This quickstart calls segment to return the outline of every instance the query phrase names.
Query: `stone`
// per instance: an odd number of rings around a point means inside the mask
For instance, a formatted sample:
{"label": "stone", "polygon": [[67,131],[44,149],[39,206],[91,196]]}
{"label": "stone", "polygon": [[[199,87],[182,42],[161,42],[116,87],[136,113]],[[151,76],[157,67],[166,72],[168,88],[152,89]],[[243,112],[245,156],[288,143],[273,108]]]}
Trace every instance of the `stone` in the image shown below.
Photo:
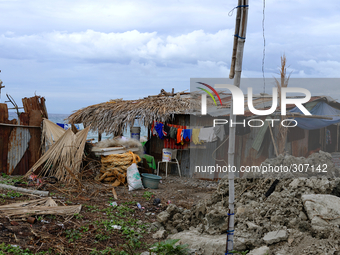
{"label": "stone", "polygon": [[200,202],[197,206],[196,205],[195,214],[198,219],[201,215],[205,215],[206,209],[206,208],[205,204],[201,202],[201,204]]}
{"label": "stone", "polygon": [[164,228],[161,223],[157,222],[153,222],[150,227],[151,232],[152,231],[155,231],[160,229],[164,229]]}
{"label": "stone", "polygon": [[246,223],[249,229],[258,229],[259,227],[259,226],[251,222],[248,222]]}
{"label": "stone", "polygon": [[308,219],[305,213],[301,211],[300,211],[299,215],[300,219],[304,221]]}
{"label": "stone", "polygon": [[289,185],[292,189],[297,189],[300,185],[300,179],[296,178],[298,179],[294,179]]}
{"label": "stone", "polygon": [[283,230],[278,230],[280,231],[276,231],[268,232],[263,238],[264,242],[267,244],[273,244],[278,242],[287,240],[288,236],[287,235],[287,231]]}
{"label": "stone", "polygon": [[165,222],[170,218],[170,214],[166,211],[165,211],[161,212],[161,213],[157,215],[157,221],[161,223]]}
{"label": "stone", "polygon": [[178,212],[179,212],[178,207],[177,206],[173,204],[169,204],[168,207],[167,209],[166,207],[166,211],[170,214],[174,214]]}
{"label": "stone", "polygon": [[182,220],[183,216],[181,215],[183,214],[177,213],[173,216],[173,220]]}
{"label": "stone", "polygon": [[161,230],[157,231],[154,235],[153,233],[153,238],[156,239],[162,239],[166,237],[166,231],[164,230]]}
{"label": "stone", "polygon": [[248,209],[244,206],[240,206],[242,207],[238,207],[236,211],[236,214],[244,214],[247,210]]}
{"label": "stone", "polygon": [[257,248],[255,249],[250,251],[248,254],[249,255],[268,255],[270,250],[271,249],[267,246],[263,246],[259,248]]}
{"label": "stone", "polygon": [[[180,239],[182,244],[188,244],[190,249],[194,249],[197,254],[211,255],[216,254],[224,254],[226,246],[226,235],[213,235],[201,234],[195,230],[191,231],[186,231],[180,232],[176,234],[168,236],[168,239]],[[234,238],[234,250],[241,251],[246,250],[245,240],[236,236]]]}
{"label": "stone", "polygon": [[311,220],[311,224],[313,229],[317,230],[321,230],[326,229],[329,227],[336,226],[340,225],[340,198],[332,195],[315,194],[302,195],[302,200],[309,219]]}

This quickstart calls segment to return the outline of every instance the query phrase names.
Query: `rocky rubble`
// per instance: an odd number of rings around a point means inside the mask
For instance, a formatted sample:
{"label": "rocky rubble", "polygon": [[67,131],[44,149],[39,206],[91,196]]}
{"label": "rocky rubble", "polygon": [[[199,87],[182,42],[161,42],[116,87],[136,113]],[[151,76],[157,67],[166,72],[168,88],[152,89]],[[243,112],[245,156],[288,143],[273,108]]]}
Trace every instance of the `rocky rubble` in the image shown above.
{"label": "rocky rubble", "polygon": [[[234,249],[240,251],[257,249],[251,254],[262,254],[257,252],[264,250],[270,254],[340,254],[340,200],[339,196],[340,184],[340,178],[336,177],[329,178],[322,176],[317,177],[313,176],[309,178],[301,177],[293,179],[280,179],[273,193],[267,198],[265,194],[275,179],[271,178],[244,178],[235,180],[235,218]],[[217,190],[213,193],[210,199],[199,201],[190,211],[171,204],[161,213],[157,217],[161,229],[165,229],[171,238],[181,239],[182,243],[188,243],[197,254],[223,254],[225,249],[227,221],[229,187],[227,179],[222,179],[219,183]],[[308,159],[313,160],[320,158],[331,168],[335,166],[329,159],[328,153],[321,152]],[[293,159],[290,155],[290,161],[299,162],[305,158],[297,158]]]}

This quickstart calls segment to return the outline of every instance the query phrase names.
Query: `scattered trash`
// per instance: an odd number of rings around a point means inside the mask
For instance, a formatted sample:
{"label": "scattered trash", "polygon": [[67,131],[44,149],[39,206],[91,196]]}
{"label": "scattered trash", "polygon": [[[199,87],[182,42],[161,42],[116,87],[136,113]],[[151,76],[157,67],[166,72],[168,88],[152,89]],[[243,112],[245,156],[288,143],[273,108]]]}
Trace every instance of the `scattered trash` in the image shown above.
{"label": "scattered trash", "polygon": [[279,180],[278,179],[274,180],[274,181],[268,190],[265,194],[266,197],[269,197],[275,190],[275,188],[279,182]]}
{"label": "scattered trash", "polygon": [[141,203],[137,203],[137,207],[140,209],[142,209],[141,205],[139,204]]}
{"label": "scattered trash", "polygon": [[168,199],[167,204],[171,204],[171,201],[169,200]]}
{"label": "scattered trash", "polygon": [[119,205],[116,203],[118,202],[111,202],[110,205],[114,207]]}
{"label": "scattered trash", "polygon": [[155,198],[153,201],[153,205],[157,205],[156,206],[160,204],[161,202],[162,201],[158,198]]}
{"label": "scattered trash", "polygon": [[15,221],[11,221],[10,224],[14,226],[20,225],[19,224],[19,223]]}
{"label": "scattered trash", "polygon": [[32,224],[36,223],[37,219],[34,217],[28,217],[27,219],[27,223],[28,221],[31,225]]}
{"label": "scattered trash", "polygon": [[113,227],[115,229],[116,229],[120,230],[121,228],[121,226],[117,225],[112,225],[114,226],[110,226]]}
{"label": "scattered trash", "polygon": [[129,191],[140,189],[142,189],[144,188],[142,184],[141,177],[137,167],[136,163],[133,163],[129,168],[128,166],[127,173],[127,180],[129,188]]}
{"label": "scattered trash", "polygon": [[49,224],[50,222],[45,220],[41,220],[41,223],[45,223]]}
{"label": "scattered trash", "polygon": [[64,224],[60,223],[61,224],[55,224],[63,228],[64,230]]}

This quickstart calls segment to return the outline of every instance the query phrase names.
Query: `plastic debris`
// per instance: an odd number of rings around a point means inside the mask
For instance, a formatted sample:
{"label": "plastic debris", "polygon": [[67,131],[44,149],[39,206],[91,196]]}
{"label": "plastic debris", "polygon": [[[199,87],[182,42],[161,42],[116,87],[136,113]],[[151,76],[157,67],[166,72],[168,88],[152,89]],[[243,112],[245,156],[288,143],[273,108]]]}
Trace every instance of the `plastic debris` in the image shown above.
{"label": "plastic debris", "polygon": [[156,206],[161,203],[161,199],[157,198],[156,197],[153,201],[153,205],[157,205]]}
{"label": "plastic debris", "polygon": [[117,225],[113,225],[111,226],[113,229],[117,229],[120,230],[121,228],[121,226]]}
{"label": "plastic debris", "polygon": [[110,205],[114,207],[119,205],[116,203],[118,202],[111,202]]}
{"label": "plastic debris", "polygon": [[37,219],[34,217],[28,217],[27,219],[27,223],[28,221],[31,225],[32,224],[36,223]]}

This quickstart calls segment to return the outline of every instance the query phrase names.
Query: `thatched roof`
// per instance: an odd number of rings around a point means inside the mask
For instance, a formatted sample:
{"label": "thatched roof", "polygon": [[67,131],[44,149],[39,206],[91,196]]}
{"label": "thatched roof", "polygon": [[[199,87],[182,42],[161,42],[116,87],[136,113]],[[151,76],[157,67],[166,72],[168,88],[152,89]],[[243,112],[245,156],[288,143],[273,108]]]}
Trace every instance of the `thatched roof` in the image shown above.
{"label": "thatched roof", "polygon": [[70,124],[83,123],[85,127],[91,125],[91,130],[97,130],[101,133],[121,134],[128,126],[133,126],[135,119],[139,119],[141,125],[147,126],[153,123],[154,120],[164,122],[170,121],[174,116],[176,114],[188,114],[193,102],[190,97],[180,96],[178,95],[173,97],[165,96],[158,96],[135,100],[125,100],[119,99],[86,107],[75,112],[68,117],[67,120]]}

